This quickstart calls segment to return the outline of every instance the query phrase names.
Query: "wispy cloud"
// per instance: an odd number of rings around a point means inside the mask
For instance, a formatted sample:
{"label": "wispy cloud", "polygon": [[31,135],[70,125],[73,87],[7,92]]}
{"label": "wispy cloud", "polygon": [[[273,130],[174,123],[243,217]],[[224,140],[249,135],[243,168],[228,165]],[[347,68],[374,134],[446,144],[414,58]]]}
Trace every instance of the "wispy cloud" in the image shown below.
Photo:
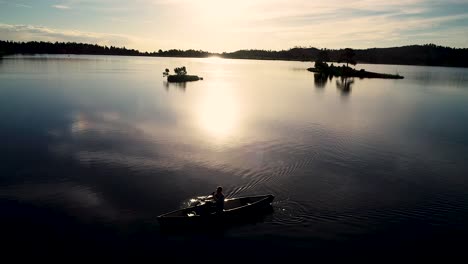
{"label": "wispy cloud", "polygon": [[21,3],[9,3],[3,0],[0,0],[0,4],[4,4],[12,6],[19,8],[32,8],[32,6],[30,5],[25,4]]}
{"label": "wispy cloud", "polygon": [[24,4],[16,3],[15,6],[21,8],[32,8],[32,6]]}
{"label": "wispy cloud", "polygon": [[[467,0],[401,0],[397,1],[379,0],[333,0],[321,1],[299,0],[242,0],[230,1],[208,0],[135,0],[130,3],[126,0],[51,0],[45,4],[38,1],[34,5],[65,10],[73,10],[65,22],[58,18],[46,26],[64,25],[72,26],[77,29],[87,29],[95,23],[100,30],[138,36],[138,42],[134,47],[144,50],[179,48],[183,49],[192,48],[216,51],[230,51],[245,48],[284,49],[298,45],[334,48],[349,47],[355,48],[378,47],[433,42],[437,44],[468,48],[464,32],[468,29]],[[48,38],[71,39],[83,38],[93,41],[107,39],[123,41],[120,35],[106,35],[81,32],[77,37],[73,30],[53,30],[56,35],[35,32],[34,36],[43,35]],[[47,14],[31,14],[35,21],[50,21],[42,18]],[[8,1],[0,0],[6,7],[13,8],[14,4]],[[2,20],[3,23],[27,23],[15,21],[20,17],[12,21]],[[23,29],[19,35],[33,34]],[[33,3],[25,0],[19,0],[26,4]],[[178,16],[173,16],[176,9]],[[0,7],[0,18],[3,13]],[[16,7],[16,12],[22,11]]]}
{"label": "wispy cloud", "polygon": [[43,41],[54,41],[75,42],[96,43],[102,45],[125,46],[133,44],[137,40],[134,37],[125,35],[89,32],[74,30],[63,30],[40,26],[28,25],[23,25],[1,24],[0,22],[0,34],[4,40],[28,41],[32,40]]}
{"label": "wispy cloud", "polygon": [[[255,14],[247,15],[241,20],[225,30],[237,35],[244,35],[249,34],[277,40],[269,43],[290,43],[282,46],[284,47],[298,45],[339,48],[349,46],[355,48],[361,48],[379,46],[392,46],[418,43],[419,44],[437,41],[438,44],[447,44],[462,47],[467,45],[462,36],[456,37],[446,29],[449,22],[451,24],[450,28],[459,32],[467,28],[468,15],[462,11],[464,7],[468,7],[468,3],[456,9],[447,7],[435,6],[428,1],[412,0],[400,1],[396,4],[378,0],[370,2],[365,0],[344,2],[336,0],[331,0],[326,3],[311,1],[298,6],[298,0],[273,0],[277,6],[270,8],[262,4],[251,7]],[[415,33],[410,31],[424,32],[425,38],[418,38]],[[260,13],[260,7],[265,11]]]}
{"label": "wispy cloud", "polygon": [[67,9],[71,9],[71,7],[66,5],[52,5],[53,8],[65,10]]}

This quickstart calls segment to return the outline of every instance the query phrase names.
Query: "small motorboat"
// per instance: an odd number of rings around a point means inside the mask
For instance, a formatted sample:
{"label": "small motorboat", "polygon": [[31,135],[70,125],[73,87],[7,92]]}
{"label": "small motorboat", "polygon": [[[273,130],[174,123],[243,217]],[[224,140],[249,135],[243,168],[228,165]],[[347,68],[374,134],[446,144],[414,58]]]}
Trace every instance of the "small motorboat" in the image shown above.
{"label": "small motorboat", "polygon": [[163,214],[157,217],[159,223],[163,226],[191,226],[225,224],[226,223],[235,222],[239,220],[249,220],[249,218],[254,218],[263,212],[267,209],[271,208],[271,204],[275,196],[271,195],[265,195],[235,198],[225,199],[224,206],[224,210],[217,212],[215,204],[211,201],[207,201],[199,205],[178,210]]}

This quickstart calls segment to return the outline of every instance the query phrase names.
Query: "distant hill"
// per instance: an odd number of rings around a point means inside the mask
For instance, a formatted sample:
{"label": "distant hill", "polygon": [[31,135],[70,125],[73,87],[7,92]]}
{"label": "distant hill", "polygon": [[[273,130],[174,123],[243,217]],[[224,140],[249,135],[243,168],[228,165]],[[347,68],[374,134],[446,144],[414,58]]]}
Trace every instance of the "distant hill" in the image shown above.
{"label": "distant hill", "polygon": [[[161,50],[153,52],[141,52],[137,50],[110,46],[111,47],[90,44],[67,42],[22,42],[0,41],[0,55],[23,54],[76,54],[109,55],[144,56],[167,57],[192,57],[201,58],[213,56],[217,56],[225,58],[244,59],[283,60],[308,61],[313,61],[318,58],[319,53],[325,51],[329,57],[329,61],[336,62],[345,49],[330,49],[302,48],[298,47],[287,50],[276,51],[268,50],[241,50],[233,52],[214,53],[198,50],[181,50],[173,49],[165,51]],[[439,66],[462,67],[468,67],[468,49],[462,49],[438,46],[433,44],[428,44],[424,45],[415,45],[398,47],[384,48],[355,49],[355,60],[359,63],[390,64],[417,65]]]}
{"label": "distant hill", "polygon": [[447,47],[437,46],[433,44],[428,44],[426,45],[416,45],[388,48],[377,48],[361,50],[355,50],[356,55],[355,59],[361,63],[395,64],[412,65],[444,66],[461,67],[468,67],[468,49],[458,49]]}

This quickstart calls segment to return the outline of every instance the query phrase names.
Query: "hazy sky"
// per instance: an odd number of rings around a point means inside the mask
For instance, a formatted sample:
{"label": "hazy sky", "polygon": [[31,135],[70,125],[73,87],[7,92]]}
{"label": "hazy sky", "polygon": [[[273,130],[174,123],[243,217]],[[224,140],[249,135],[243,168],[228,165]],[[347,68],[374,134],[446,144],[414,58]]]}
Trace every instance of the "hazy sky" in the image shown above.
{"label": "hazy sky", "polygon": [[468,0],[356,0],[232,0],[228,1],[220,0],[135,0],[131,1],[119,0],[24,0],[18,1],[0,0],[0,40],[32,40],[65,41],[83,42],[122,46],[148,51],[173,48],[184,49],[192,48],[217,52],[256,48],[263,49],[286,49],[296,46],[312,46],[322,48],[342,48],[346,47],[359,48],[396,46],[412,44],[434,43],[440,45],[455,47],[468,47]]}

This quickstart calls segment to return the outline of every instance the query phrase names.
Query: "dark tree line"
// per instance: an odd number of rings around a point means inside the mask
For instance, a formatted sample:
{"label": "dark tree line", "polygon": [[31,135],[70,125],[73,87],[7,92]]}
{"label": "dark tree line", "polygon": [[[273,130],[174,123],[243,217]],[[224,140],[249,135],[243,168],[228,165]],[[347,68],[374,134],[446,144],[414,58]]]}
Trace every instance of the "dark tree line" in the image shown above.
{"label": "dark tree line", "polygon": [[439,66],[468,67],[468,49],[444,47],[431,44],[425,45],[416,45],[387,48],[381,48],[359,49],[354,50],[348,49],[338,49],[338,50],[310,48],[294,48],[289,50],[277,51],[255,50],[242,50],[230,53],[223,53],[221,57],[244,59],[260,59],[283,60],[313,61],[344,62],[354,65],[358,63],[387,64],[418,65]]}
{"label": "dark tree line", "polygon": [[[242,50],[226,53],[212,53],[200,50],[181,50],[173,49],[164,51],[160,50],[153,52],[141,52],[137,50],[110,46],[111,47],[88,44],[69,42],[24,42],[0,41],[0,55],[17,54],[75,54],[108,55],[145,56],[170,57],[195,57],[200,58],[214,56],[219,56],[224,58],[245,59],[259,59],[272,60],[319,61],[338,62],[349,56],[350,49],[324,49],[296,47],[288,50],[275,51],[269,50]],[[348,63],[403,64],[408,65],[450,66],[463,67],[468,67],[468,49],[462,49],[439,46],[432,44],[425,45],[417,45],[387,48],[379,48],[361,49],[351,50],[354,54],[353,61],[348,61]]]}
{"label": "dark tree line", "polygon": [[183,50],[173,49],[165,51],[164,51],[160,49],[156,54],[156,52],[150,53],[151,56],[168,57],[186,57],[203,58],[213,56],[218,54],[211,53],[206,51],[189,49],[190,50]]}
{"label": "dark tree line", "polygon": [[246,59],[255,59],[278,60],[288,60],[305,61],[309,61],[315,58],[320,51],[319,49],[313,48],[294,48],[287,50],[276,51],[268,50],[241,50],[229,53],[222,53],[221,56],[225,58]]}
{"label": "dark tree line", "polygon": [[355,50],[356,55],[355,60],[361,63],[397,64],[412,65],[444,66],[464,67],[468,67],[468,49],[459,49],[434,45],[435,44],[429,44],[425,45],[417,45],[388,48],[377,48],[361,50]]}
{"label": "dark tree line", "polygon": [[0,55],[19,54],[78,54],[101,55],[128,55],[132,56],[139,55],[145,55],[145,53],[141,53],[137,50],[110,46],[101,46],[94,44],[89,44],[70,42],[64,43],[66,42],[35,42],[37,41],[24,42],[0,41]]}

